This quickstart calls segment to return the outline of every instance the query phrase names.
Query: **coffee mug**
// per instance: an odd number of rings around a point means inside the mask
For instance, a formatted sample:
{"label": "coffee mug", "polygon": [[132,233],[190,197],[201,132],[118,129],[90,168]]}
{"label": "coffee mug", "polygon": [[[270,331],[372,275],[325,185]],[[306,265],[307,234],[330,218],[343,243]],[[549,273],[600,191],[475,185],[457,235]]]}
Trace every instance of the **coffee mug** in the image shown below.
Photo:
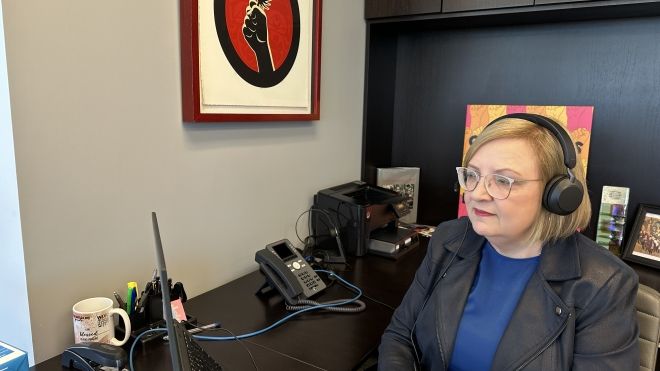
{"label": "coffee mug", "polygon": [[[129,317],[125,310],[118,308],[113,308],[113,300],[103,297],[84,299],[73,306],[73,322],[75,343],[88,342],[100,342],[120,346],[126,343],[130,337],[131,327]],[[115,337],[115,327],[113,314],[117,314],[122,317],[125,328],[125,335],[123,340],[117,340]]]}

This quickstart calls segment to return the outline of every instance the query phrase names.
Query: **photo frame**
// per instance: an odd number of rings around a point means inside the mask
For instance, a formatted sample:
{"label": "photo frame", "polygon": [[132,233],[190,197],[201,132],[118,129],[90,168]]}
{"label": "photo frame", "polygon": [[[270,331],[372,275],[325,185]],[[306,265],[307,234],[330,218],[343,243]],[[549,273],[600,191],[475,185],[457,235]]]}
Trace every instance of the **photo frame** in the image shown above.
{"label": "photo frame", "polygon": [[308,121],[320,119],[320,71],[322,0],[180,0],[180,13],[182,104],[183,122],[198,123],[250,121]]}
{"label": "photo frame", "polygon": [[623,259],[655,268],[660,270],[660,206],[645,204],[640,204],[630,237],[627,243]]}

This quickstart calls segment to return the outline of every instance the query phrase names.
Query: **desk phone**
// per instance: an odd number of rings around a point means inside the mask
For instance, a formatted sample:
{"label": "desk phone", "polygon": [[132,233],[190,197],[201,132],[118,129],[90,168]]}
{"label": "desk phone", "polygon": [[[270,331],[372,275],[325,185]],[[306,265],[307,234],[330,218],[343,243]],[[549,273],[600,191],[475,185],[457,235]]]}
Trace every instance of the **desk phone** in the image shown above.
{"label": "desk phone", "polygon": [[309,265],[302,256],[286,238],[279,241],[269,244],[263,249],[259,251],[255,254],[255,261],[259,264],[261,272],[265,275],[267,282],[283,296],[287,304],[292,305],[296,305],[300,299],[306,299],[320,292],[327,287],[325,284]]}

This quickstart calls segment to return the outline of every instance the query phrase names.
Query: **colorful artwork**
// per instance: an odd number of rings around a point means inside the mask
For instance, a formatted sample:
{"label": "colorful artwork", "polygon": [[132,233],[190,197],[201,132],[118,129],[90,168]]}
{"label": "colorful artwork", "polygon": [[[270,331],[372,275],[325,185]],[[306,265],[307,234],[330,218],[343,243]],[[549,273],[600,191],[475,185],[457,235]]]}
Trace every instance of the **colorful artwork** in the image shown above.
{"label": "colorful artwork", "polygon": [[[518,113],[532,113],[542,115],[550,118],[565,127],[576,144],[578,151],[578,155],[586,172],[588,161],[593,113],[593,106],[532,106],[510,105],[467,105],[466,123],[462,158],[464,158],[470,145],[478,135],[482,132],[486,125],[497,118],[507,114]],[[459,201],[458,217],[467,215],[467,211],[464,204]],[[463,193],[461,189],[459,198],[462,199]]]}

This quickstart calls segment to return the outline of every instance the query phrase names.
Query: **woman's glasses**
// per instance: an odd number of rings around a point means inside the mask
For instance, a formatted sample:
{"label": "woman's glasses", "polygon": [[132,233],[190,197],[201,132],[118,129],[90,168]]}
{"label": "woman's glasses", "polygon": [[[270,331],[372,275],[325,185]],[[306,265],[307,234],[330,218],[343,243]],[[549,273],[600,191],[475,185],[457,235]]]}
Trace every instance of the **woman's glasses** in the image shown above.
{"label": "woman's glasses", "polygon": [[495,199],[503,200],[509,197],[513,184],[517,182],[520,183],[531,181],[538,181],[542,179],[533,179],[529,180],[515,179],[499,174],[493,174],[481,175],[475,170],[463,167],[457,167],[456,169],[460,186],[466,191],[472,192],[477,186],[480,180],[483,178],[485,183],[485,188],[489,195]]}

